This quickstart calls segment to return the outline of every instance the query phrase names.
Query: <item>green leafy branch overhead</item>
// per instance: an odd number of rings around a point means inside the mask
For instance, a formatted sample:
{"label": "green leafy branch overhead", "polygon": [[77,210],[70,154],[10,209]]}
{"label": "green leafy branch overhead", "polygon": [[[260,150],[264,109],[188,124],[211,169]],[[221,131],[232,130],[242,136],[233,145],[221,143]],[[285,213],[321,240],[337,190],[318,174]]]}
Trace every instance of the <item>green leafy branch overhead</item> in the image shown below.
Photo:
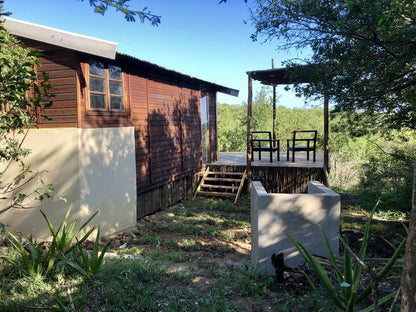
{"label": "green leafy branch overhead", "polygon": [[151,11],[146,7],[141,10],[131,10],[128,4],[130,0],[89,0],[90,5],[93,7],[95,12],[104,15],[109,8],[113,8],[117,11],[122,13],[127,21],[135,22],[137,17],[142,23],[148,21],[155,26],[159,25],[161,21],[161,17],[157,15],[151,13]]}
{"label": "green leafy branch overhead", "polygon": [[304,0],[294,0],[264,1],[256,0],[256,4],[252,11],[252,17],[256,30],[252,36],[254,40],[264,36],[269,40],[277,39],[280,48],[288,48],[305,49],[312,52],[310,57],[304,60],[308,64],[325,64],[318,76],[317,80],[307,86],[297,86],[306,96],[324,94],[329,95],[339,110],[364,110],[370,114],[378,112],[384,114],[384,122],[396,127],[406,126],[415,130],[416,126],[416,8],[412,0],[370,0],[366,1],[354,0],[346,1],[342,0],[328,1]]}

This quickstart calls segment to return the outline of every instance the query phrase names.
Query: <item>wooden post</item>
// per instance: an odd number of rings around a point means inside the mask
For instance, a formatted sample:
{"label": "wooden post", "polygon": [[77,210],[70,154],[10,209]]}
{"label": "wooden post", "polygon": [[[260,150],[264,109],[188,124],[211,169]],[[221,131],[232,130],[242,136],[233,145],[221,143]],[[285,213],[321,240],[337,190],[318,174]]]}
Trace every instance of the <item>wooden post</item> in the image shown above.
{"label": "wooden post", "polygon": [[252,79],[251,72],[247,72],[248,78],[248,92],[247,113],[247,173],[248,189],[251,193],[252,172],[251,164],[252,160],[251,139],[252,141]]}
{"label": "wooden post", "polygon": [[[276,85],[273,85],[273,141],[273,146],[275,146],[276,140],[276,104]],[[272,69],[274,69],[274,59],[272,59]]]}
{"label": "wooden post", "polygon": [[324,95],[324,166],[325,180],[325,185],[329,187],[329,179],[328,175],[329,171],[329,119],[329,100],[327,95]]}

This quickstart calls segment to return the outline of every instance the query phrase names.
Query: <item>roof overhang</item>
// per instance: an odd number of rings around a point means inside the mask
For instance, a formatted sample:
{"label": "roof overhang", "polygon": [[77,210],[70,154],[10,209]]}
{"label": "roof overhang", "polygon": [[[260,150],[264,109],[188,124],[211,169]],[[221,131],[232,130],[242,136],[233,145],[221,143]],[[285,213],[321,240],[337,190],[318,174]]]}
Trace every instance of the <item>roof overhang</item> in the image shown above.
{"label": "roof overhang", "polygon": [[117,43],[86,36],[36,24],[18,20],[7,17],[3,17],[3,23],[5,28],[13,35],[39,41],[66,48],[110,59],[115,60]]}
{"label": "roof overhang", "polygon": [[[133,56],[118,52],[117,53],[117,59],[132,64],[139,64],[142,71],[146,72],[161,73],[166,76],[174,80],[180,80],[195,84],[201,89],[205,89],[214,90],[218,92],[237,97],[239,94],[239,90],[230,88],[225,86],[214,83],[181,73],[144,60],[139,59]],[[133,66],[127,66],[131,69]]]}
{"label": "roof overhang", "polygon": [[315,64],[310,64],[306,65],[297,65],[289,67],[283,68],[272,69],[264,70],[260,70],[250,71],[246,73],[255,80],[259,81],[263,84],[268,85],[297,84],[311,82],[321,77],[323,73],[322,72],[323,66]]}

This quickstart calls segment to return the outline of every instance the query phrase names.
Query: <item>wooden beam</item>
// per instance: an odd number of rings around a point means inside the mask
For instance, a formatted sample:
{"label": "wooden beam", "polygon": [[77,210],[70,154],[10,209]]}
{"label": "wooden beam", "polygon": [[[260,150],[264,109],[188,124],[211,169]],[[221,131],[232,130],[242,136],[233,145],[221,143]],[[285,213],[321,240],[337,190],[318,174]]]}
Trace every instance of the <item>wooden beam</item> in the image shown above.
{"label": "wooden beam", "polygon": [[252,160],[251,146],[252,134],[252,79],[251,72],[247,72],[248,76],[248,92],[247,123],[247,171],[248,189],[251,193],[252,172],[251,164]]}
{"label": "wooden beam", "polygon": [[[272,131],[273,129],[272,135],[273,133],[273,147],[275,147],[276,133],[276,85],[273,85],[273,127]],[[274,69],[274,59],[272,59],[272,69]]]}
{"label": "wooden beam", "polygon": [[324,170],[326,178],[325,185],[329,187],[328,170],[329,172],[329,100],[327,95],[324,95]]}

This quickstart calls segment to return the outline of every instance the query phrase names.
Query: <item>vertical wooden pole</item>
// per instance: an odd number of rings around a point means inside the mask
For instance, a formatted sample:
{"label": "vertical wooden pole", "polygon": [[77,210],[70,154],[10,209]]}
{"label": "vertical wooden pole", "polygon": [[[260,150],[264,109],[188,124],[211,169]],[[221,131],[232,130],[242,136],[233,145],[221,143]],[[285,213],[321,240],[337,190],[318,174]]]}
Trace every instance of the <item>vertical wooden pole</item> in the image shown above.
{"label": "vertical wooden pole", "polygon": [[252,79],[251,72],[247,72],[248,76],[248,88],[247,121],[247,171],[248,189],[251,193],[252,172],[251,164],[252,158],[251,144],[252,136]]}
{"label": "vertical wooden pole", "polygon": [[327,95],[324,95],[324,163],[325,181],[325,185],[329,187],[329,179],[328,175],[329,167],[329,115],[329,100]]}
{"label": "vertical wooden pole", "polygon": [[[276,126],[276,85],[273,85],[273,140],[276,140],[276,131],[277,133]],[[274,59],[272,59],[272,69],[274,69]],[[275,146],[275,141],[273,141],[273,146]]]}

